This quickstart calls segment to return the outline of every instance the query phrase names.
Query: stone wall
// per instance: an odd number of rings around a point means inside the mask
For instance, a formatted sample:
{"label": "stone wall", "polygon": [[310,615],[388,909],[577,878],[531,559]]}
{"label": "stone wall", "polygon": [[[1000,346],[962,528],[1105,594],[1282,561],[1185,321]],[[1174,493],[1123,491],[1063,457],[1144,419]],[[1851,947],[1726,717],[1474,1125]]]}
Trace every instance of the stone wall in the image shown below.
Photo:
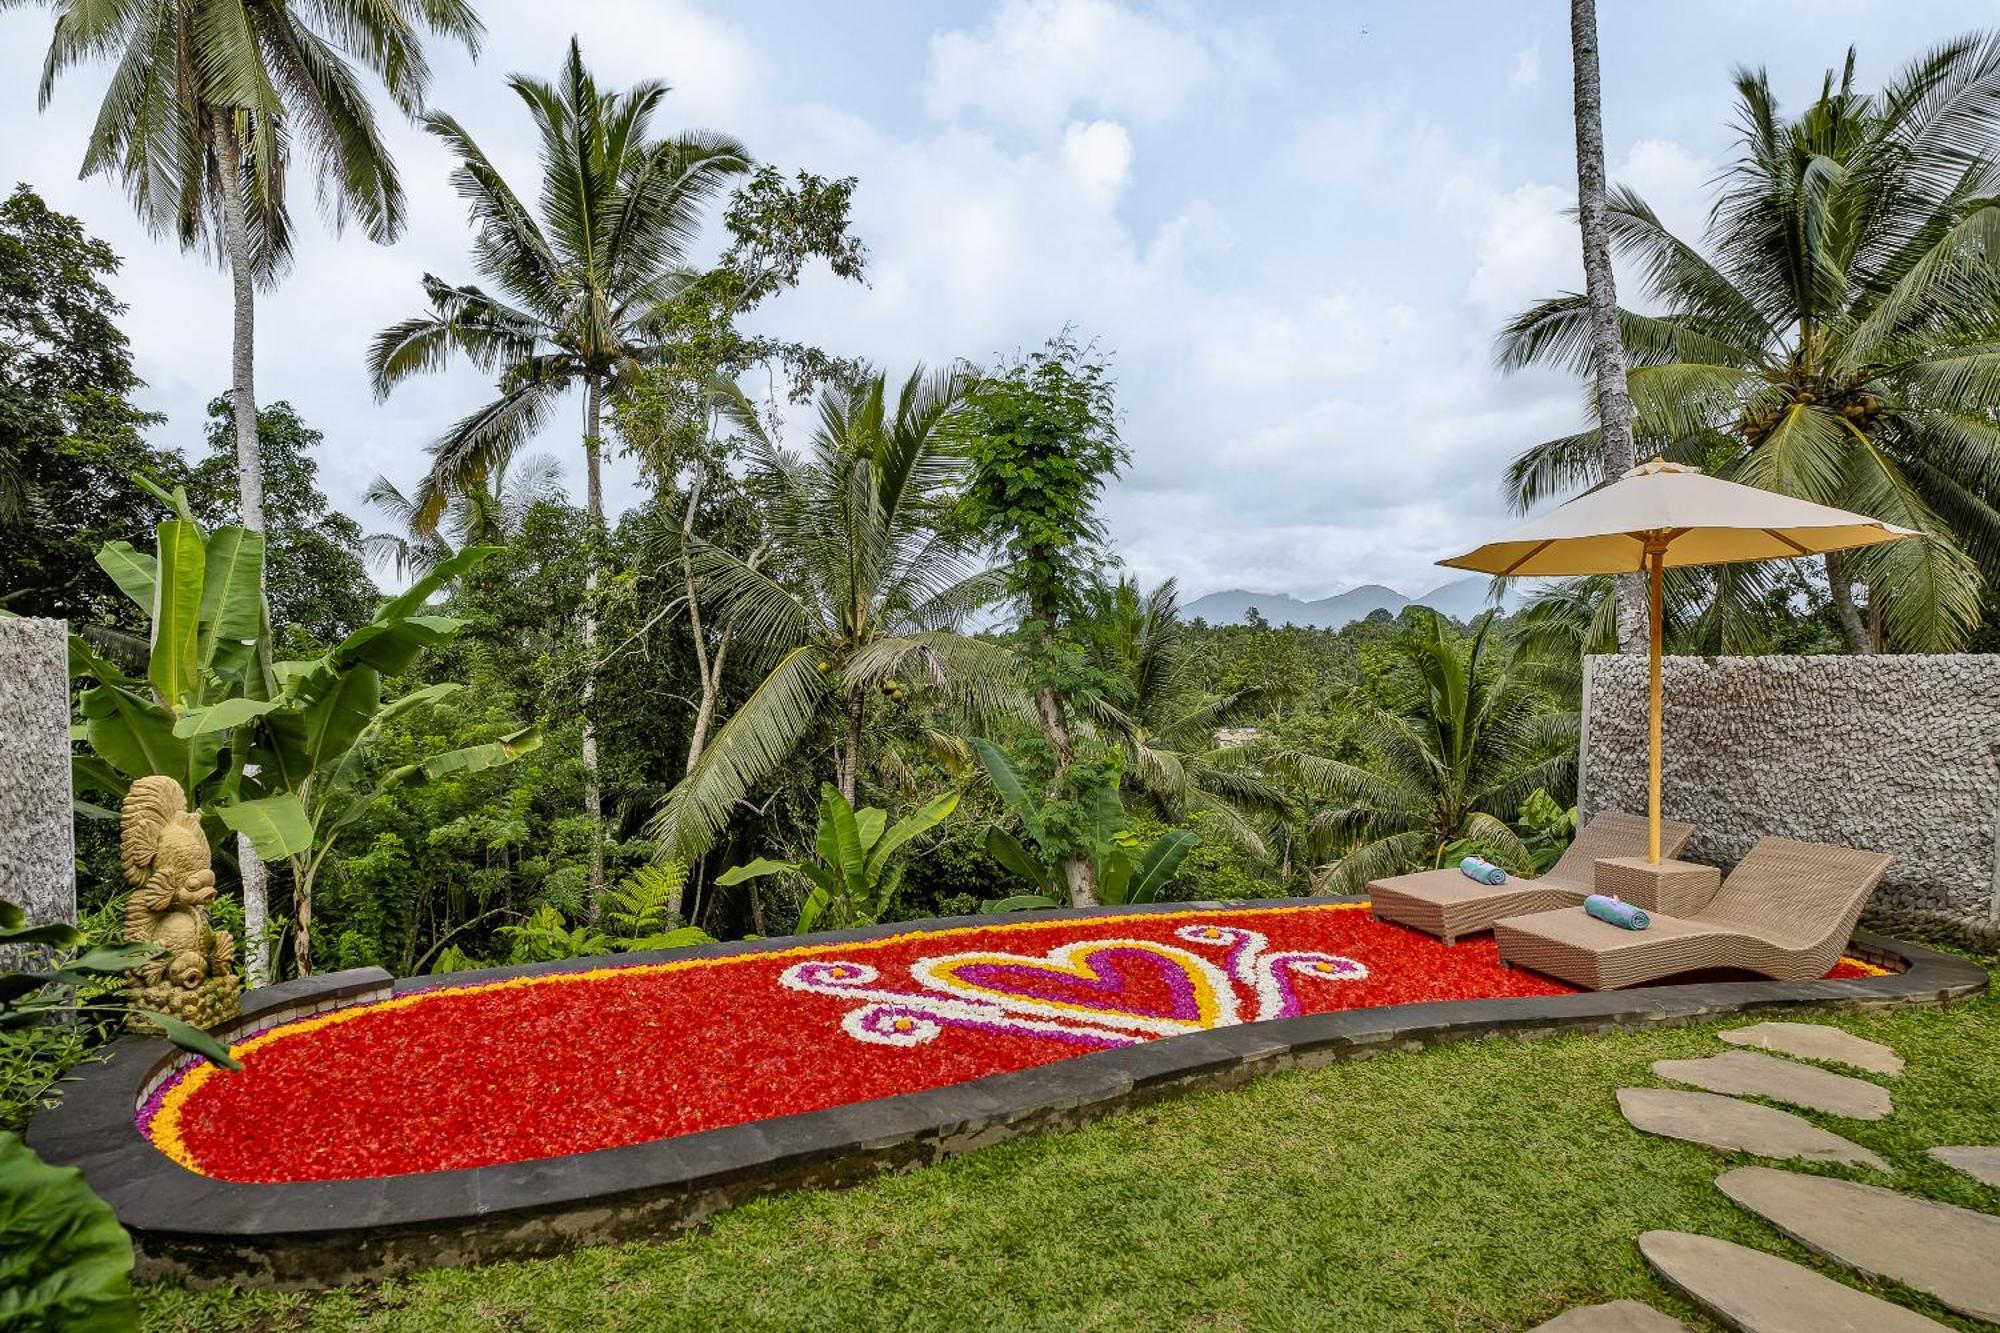
{"label": "stone wall", "polygon": [[70,707],[66,625],[63,621],[0,617],[0,897],[24,906],[31,922],[72,921],[75,917],[74,856],[69,732]]}
{"label": "stone wall", "polygon": [[[1699,829],[1688,856],[1730,866],[1763,834],[1842,843],[1890,853],[1896,858],[1875,901],[1876,913],[1945,918],[1975,928],[2000,921],[2000,656],[1668,657],[1663,664],[1663,806],[1666,816],[1693,822]],[[1647,668],[1644,657],[1594,657],[1587,665],[1579,804],[1585,812],[1609,808],[1646,810]]]}

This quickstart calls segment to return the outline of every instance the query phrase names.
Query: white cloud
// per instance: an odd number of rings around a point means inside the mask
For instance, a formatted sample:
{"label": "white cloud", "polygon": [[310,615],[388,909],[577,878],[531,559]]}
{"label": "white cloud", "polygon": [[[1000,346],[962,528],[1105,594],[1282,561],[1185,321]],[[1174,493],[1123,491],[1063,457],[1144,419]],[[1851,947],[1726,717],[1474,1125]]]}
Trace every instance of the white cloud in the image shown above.
{"label": "white cloud", "polygon": [[[1575,187],[1531,181],[1508,188],[1497,186],[1481,172],[1462,170],[1449,178],[1438,199],[1438,207],[1465,236],[1477,261],[1465,293],[1473,308],[1495,321],[1510,317],[1533,302],[1563,291],[1581,291],[1583,280],[1579,235],[1574,217]],[[1676,143],[1649,139],[1636,144],[1610,172],[1611,179],[1636,190],[1677,236],[1698,243],[1706,213],[1713,168]],[[1620,267],[1618,277],[1621,301],[1632,305],[1640,300],[1637,280]]]}
{"label": "white cloud", "polygon": [[1683,240],[1699,244],[1705,226],[1717,169],[1676,143],[1658,140],[1645,140],[1635,144],[1612,177],[1619,183],[1633,188],[1655,211],[1669,231]]}
{"label": "white cloud", "polygon": [[1098,120],[1089,123],[1073,122],[1066,128],[1062,148],[1063,160],[1070,171],[1088,193],[1107,202],[1116,199],[1130,179],[1134,146],[1126,129],[1116,121]]}
{"label": "white cloud", "polygon": [[1511,65],[1507,85],[1510,92],[1525,92],[1538,89],[1543,81],[1543,70],[1540,44],[1537,42],[1517,52]]}
{"label": "white cloud", "polygon": [[1479,178],[1461,175],[1448,182],[1438,204],[1469,239],[1476,262],[1465,295],[1475,310],[1492,322],[1509,317],[1530,303],[1561,290],[1575,290],[1581,280],[1580,244],[1574,222],[1563,212],[1573,205],[1575,191],[1533,182],[1503,190]]}
{"label": "white cloud", "polygon": [[1027,127],[1051,127],[1070,119],[1077,110],[1150,122],[1163,120],[1181,109],[1196,92],[1227,77],[1233,82],[1269,71],[1267,53],[1255,35],[1202,23],[1180,9],[1149,13],[1112,0],[1008,0],[978,29],[942,31],[931,38],[924,97],[933,113],[947,120],[968,112]]}

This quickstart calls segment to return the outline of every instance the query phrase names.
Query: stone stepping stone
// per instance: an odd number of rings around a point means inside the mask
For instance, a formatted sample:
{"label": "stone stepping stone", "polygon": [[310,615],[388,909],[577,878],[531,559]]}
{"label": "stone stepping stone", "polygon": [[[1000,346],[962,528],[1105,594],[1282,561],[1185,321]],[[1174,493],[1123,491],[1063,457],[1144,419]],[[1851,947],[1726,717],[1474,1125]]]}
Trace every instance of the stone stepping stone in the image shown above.
{"label": "stone stepping stone", "polygon": [[1642,1255],[1663,1281],[1743,1333],[1940,1333],[1946,1326],[1767,1253],[1706,1236],[1674,1231],[1647,1231],[1638,1240]]}
{"label": "stone stepping stone", "polygon": [[1763,1167],[1745,1167],[1726,1173],[1716,1183],[1729,1198],[1804,1246],[1872,1278],[1888,1278],[1927,1293],[1954,1311],[1991,1322],[2000,1322],[2000,1217],[1923,1199],[1875,1186]]}
{"label": "stone stepping stone", "polygon": [[1656,1076],[1723,1094],[1759,1096],[1829,1114],[1865,1120],[1880,1120],[1892,1112],[1890,1093],[1875,1084],[1830,1071],[1754,1051],[1736,1050],[1701,1059],[1656,1061],[1650,1068]]}
{"label": "stone stepping stone", "polygon": [[1928,1155],[1986,1185],[2000,1188],[2000,1146],[1941,1146],[1928,1149]]}
{"label": "stone stepping stone", "polygon": [[1763,1022],[1720,1032],[1720,1039],[1733,1045],[1753,1047],[1795,1057],[1845,1064],[1875,1074],[1900,1075],[1906,1062],[1890,1048],[1829,1025],[1789,1022]]}
{"label": "stone stepping stone", "polygon": [[1617,1093],[1621,1114],[1639,1130],[1722,1150],[1744,1152],[1765,1157],[1868,1166],[1889,1173],[1887,1162],[1871,1151],[1785,1111],[1710,1093],[1648,1088],[1622,1088]]}
{"label": "stone stepping stone", "polygon": [[1686,1324],[1634,1299],[1613,1302],[1570,1310],[1536,1327],[1529,1333],[1693,1333]]}

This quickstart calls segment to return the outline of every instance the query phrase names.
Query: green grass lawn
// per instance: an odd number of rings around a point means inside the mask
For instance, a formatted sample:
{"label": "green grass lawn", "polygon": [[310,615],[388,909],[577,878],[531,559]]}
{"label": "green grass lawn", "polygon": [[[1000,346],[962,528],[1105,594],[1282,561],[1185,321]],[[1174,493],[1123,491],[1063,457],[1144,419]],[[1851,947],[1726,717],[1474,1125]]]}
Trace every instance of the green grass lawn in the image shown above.
{"label": "green grass lawn", "polygon": [[[1649,1062],[1725,1050],[1708,1027],[1636,1034],[1461,1045],[1272,1077],[1236,1091],[1201,1095],[1109,1118],[1073,1135],[1033,1137],[849,1191],[796,1193],[744,1207],[679,1241],[588,1250],[558,1259],[433,1272],[371,1289],[304,1295],[146,1290],[146,1326],[153,1329],[575,1330],[878,1328],[966,1329],[1523,1329],[1574,1305],[1632,1296],[1714,1329],[1650,1278],[1633,1241],[1646,1228],[1680,1228],[1735,1239],[1832,1271],[1726,1200],[1712,1183],[1731,1163],[1697,1147],[1637,1134],[1616,1113],[1613,1088],[1650,1083]],[[1834,1016],[1830,1021],[1893,1046],[1909,1060],[1892,1117],[1875,1125],[1811,1117],[1886,1156],[1901,1187],[1961,1205],[2000,1211],[2000,1190],[1985,1189],[1923,1156],[1933,1144],[2000,1143],[2000,999],[1986,997],[1952,1008]],[[1905,1291],[1903,1301],[1952,1327],[1975,1328]]]}

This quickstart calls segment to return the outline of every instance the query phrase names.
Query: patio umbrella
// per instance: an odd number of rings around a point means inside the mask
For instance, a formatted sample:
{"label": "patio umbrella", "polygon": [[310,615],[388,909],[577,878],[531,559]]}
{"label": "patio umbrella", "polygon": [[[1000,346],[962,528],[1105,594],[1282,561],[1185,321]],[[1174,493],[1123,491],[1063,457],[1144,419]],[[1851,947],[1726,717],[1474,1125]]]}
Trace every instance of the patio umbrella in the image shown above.
{"label": "patio umbrella", "polygon": [[1916,532],[1872,518],[1704,475],[1699,469],[1654,459],[1625,473],[1621,479],[1583,495],[1470,552],[1437,562],[1444,566],[1510,577],[1606,575],[1647,572],[1650,585],[1649,861],[1660,861],[1661,777],[1661,669],[1663,580],[1665,568],[1794,558],[1874,545],[1921,535]]}

